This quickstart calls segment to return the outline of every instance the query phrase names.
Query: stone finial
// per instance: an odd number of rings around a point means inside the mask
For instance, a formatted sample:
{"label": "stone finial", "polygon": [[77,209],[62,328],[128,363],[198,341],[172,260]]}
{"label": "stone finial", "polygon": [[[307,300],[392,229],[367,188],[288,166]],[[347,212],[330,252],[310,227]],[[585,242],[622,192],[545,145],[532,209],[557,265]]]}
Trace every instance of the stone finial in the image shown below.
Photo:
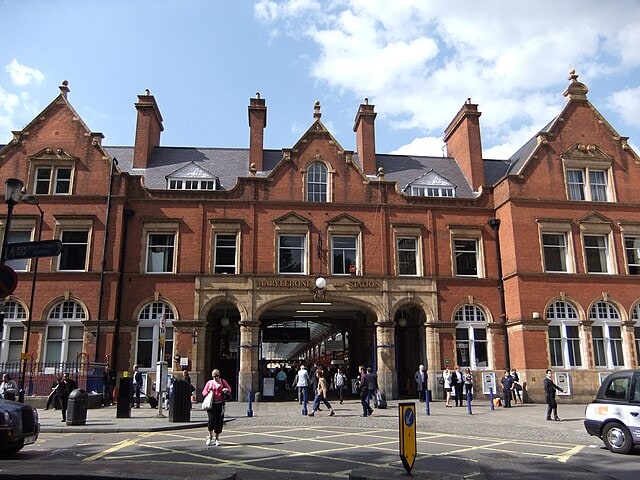
{"label": "stone finial", "polygon": [[145,94],[146,96],[150,96],[151,94],[150,95],[150,91],[147,87],[147,89],[145,89]]}
{"label": "stone finial", "polygon": [[578,75],[574,69],[570,69],[568,80],[570,81],[570,83],[562,94],[570,100],[578,100],[585,101],[587,98],[588,88],[583,83],[578,81]]}
{"label": "stone finial", "polygon": [[313,115],[314,119],[320,119],[321,117],[320,105],[320,101],[318,100],[316,100],[314,104],[314,113]]}
{"label": "stone finial", "polygon": [[66,98],[70,90],[68,86],[68,81],[66,80],[65,79],[59,87],[60,90],[63,96]]}
{"label": "stone finial", "polygon": [[569,77],[566,79],[571,81],[573,82],[578,80],[576,79],[580,76],[577,74],[575,69],[571,69],[569,73]]}
{"label": "stone finial", "polygon": [[377,170],[377,174],[379,178],[379,179],[384,180],[385,172],[383,167],[379,167]]}

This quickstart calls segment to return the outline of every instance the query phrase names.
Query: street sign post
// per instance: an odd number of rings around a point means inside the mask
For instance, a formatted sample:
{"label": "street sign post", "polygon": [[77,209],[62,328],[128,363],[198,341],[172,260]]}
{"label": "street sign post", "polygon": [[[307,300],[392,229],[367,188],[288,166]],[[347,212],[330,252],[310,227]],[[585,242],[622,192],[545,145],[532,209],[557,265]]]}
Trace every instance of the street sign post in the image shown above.
{"label": "street sign post", "polygon": [[415,402],[398,403],[399,425],[399,439],[400,455],[402,463],[407,473],[410,474],[414,464],[417,453],[416,422]]}
{"label": "street sign post", "polygon": [[44,241],[23,242],[17,243],[12,243],[7,245],[7,250],[6,259],[10,260],[30,258],[41,257],[56,256],[60,254],[62,249],[62,242],[59,240],[46,240]]}

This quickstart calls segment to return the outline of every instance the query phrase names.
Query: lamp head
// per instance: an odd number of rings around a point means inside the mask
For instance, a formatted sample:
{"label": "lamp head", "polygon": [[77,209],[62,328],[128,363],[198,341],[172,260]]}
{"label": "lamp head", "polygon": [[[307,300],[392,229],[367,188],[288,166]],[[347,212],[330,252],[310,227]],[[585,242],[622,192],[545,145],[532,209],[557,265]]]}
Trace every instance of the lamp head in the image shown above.
{"label": "lamp head", "polygon": [[316,287],[319,289],[324,289],[326,286],[326,279],[322,277],[318,277],[315,282]]}
{"label": "lamp head", "polygon": [[5,182],[6,187],[5,196],[5,202],[15,204],[20,201],[24,184],[22,180],[13,178],[8,178]]}

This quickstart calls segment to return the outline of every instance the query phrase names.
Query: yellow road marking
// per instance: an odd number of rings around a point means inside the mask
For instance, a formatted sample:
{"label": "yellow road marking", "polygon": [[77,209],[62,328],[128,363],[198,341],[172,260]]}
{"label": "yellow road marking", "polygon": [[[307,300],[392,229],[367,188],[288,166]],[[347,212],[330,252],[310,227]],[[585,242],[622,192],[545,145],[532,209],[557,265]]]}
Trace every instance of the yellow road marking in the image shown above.
{"label": "yellow road marking", "polygon": [[125,440],[101,452],[86,458],[82,461],[93,461],[101,458],[109,454],[135,444],[141,439],[150,435],[150,433],[144,433],[133,439]]}
{"label": "yellow road marking", "polygon": [[582,445],[576,445],[576,446],[564,452],[557,456],[558,460],[562,463],[566,463],[572,456],[580,452],[586,446]]}

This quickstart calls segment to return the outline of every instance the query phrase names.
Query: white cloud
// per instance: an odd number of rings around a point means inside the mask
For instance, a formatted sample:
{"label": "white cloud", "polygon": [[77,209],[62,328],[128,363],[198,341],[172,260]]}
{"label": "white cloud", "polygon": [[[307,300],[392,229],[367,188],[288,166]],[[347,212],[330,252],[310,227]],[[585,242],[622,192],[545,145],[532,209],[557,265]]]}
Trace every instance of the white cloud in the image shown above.
{"label": "white cloud", "polygon": [[640,124],[640,86],[637,87],[618,91],[612,94],[608,99],[607,106],[618,113],[625,122],[630,125],[636,125]]}
{"label": "white cloud", "polygon": [[45,77],[44,74],[35,68],[28,67],[19,63],[16,58],[14,59],[4,68],[9,74],[14,85],[21,86],[25,86],[34,83],[39,84],[43,82]]}
{"label": "white cloud", "polygon": [[[481,105],[483,128],[488,135],[482,139],[487,152],[502,152],[521,145],[516,142],[540,129],[558,113],[564,102],[561,93],[567,85],[566,73],[574,66],[587,82],[619,76],[634,77],[634,69],[640,65],[640,12],[634,0],[621,0],[614,9],[599,0],[568,1],[539,0],[534,7],[516,2],[508,5],[498,0],[467,0],[458,2],[411,0],[334,0],[321,6],[317,2],[261,0],[256,7],[256,16],[285,34],[306,36],[318,45],[319,52],[311,74],[341,92],[372,99],[381,117],[395,128],[422,130],[428,137],[440,134],[468,96]],[[617,106],[622,115],[637,122],[638,108],[635,101],[635,109]],[[612,96],[612,105],[619,105],[626,100]]]}
{"label": "white cloud", "polygon": [[404,155],[427,156],[432,156],[441,157],[447,154],[444,148],[444,143],[442,138],[432,137],[415,138],[411,143],[402,146],[396,150],[391,152],[391,154]]}

